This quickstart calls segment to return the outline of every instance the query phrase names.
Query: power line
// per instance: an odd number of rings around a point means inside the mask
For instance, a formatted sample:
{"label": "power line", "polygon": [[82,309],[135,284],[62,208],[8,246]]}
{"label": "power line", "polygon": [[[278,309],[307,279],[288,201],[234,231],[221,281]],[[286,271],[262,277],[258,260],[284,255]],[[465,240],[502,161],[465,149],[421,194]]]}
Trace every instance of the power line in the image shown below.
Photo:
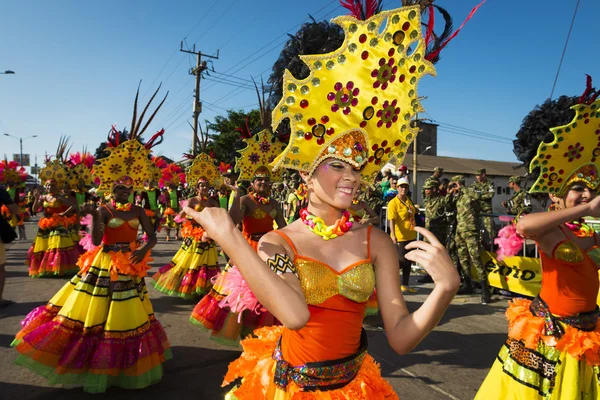
{"label": "power line", "polygon": [[467,133],[471,133],[483,135],[496,138],[502,140],[511,140],[513,139],[505,136],[492,134],[485,132],[472,129],[446,123],[432,119],[432,121],[439,124],[440,126],[445,127],[449,127],[449,129],[452,129],[466,132]]}
{"label": "power line", "polygon": [[[178,49],[176,48],[158,74],[147,89],[142,98],[145,98],[148,93],[158,79],[169,63],[178,51]],[[196,28],[200,23],[212,10],[219,2],[219,0],[215,0],[213,4],[203,15],[187,34],[184,36],[183,40],[185,40]]]}
{"label": "power line", "polygon": [[575,20],[580,2],[580,0],[578,0],[575,9],[570,26],[567,36],[566,40],[561,57],[558,67],[554,82],[552,88],[550,98],[551,100],[556,86],[560,71],[564,58],[569,41],[572,30]]}
{"label": "power line", "polygon": [[480,135],[470,134],[458,131],[451,130],[444,128],[439,127],[438,130],[439,131],[453,134],[463,136],[484,140],[500,143],[507,144],[511,144],[512,141],[508,140],[501,140],[484,136]]}
{"label": "power line", "polygon": [[226,10],[217,18],[213,20],[213,22],[206,30],[194,43],[194,45],[199,43],[200,39],[205,36],[216,23],[220,21],[227,12],[232,8],[234,4],[238,2],[240,0],[233,0],[232,2]]}

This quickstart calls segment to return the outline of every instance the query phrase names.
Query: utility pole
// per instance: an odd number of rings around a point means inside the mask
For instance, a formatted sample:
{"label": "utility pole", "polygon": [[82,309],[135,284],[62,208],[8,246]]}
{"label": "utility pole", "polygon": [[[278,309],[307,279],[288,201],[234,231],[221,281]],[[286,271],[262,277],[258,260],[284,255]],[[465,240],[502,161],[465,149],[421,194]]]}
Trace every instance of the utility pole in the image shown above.
{"label": "utility pole", "polygon": [[202,73],[207,69],[207,62],[202,60],[202,56],[214,59],[218,59],[219,55],[218,49],[216,56],[207,55],[200,52],[201,51],[196,52],[196,48],[194,43],[192,51],[186,50],[183,49],[183,40],[180,47],[180,51],[189,54],[195,54],[197,57],[197,63],[196,67],[190,70],[190,74],[196,76],[194,101],[193,106],[193,115],[194,119],[193,128],[192,149],[192,153],[195,154],[197,150],[198,134],[198,119],[201,112],[200,91],[200,82]]}

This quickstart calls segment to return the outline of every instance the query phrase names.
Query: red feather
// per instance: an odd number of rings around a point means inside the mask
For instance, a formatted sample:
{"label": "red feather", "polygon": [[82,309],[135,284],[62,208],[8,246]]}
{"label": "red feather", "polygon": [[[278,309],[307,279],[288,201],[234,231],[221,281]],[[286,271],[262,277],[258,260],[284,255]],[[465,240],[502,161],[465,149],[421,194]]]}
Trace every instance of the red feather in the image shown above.
{"label": "red feather", "polygon": [[362,8],[359,2],[361,0],[340,0],[340,2],[341,6],[342,6],[350,11],[350,15],[354,16],[357,19],[362,20]]}
{"label": "red feather", "polygon": [[596,89],[592,87],[592,78],[590,75],[586,74],[586,88],[579,100],[579,104],[585,104],[589,105],[593,103],[598,97],[600,93],[596,91]]}
{"label": "red feather", "polygon": [[483,1],[473,8],[470,13],[459,28],[450,35],[440,46],[437,50],[427,55],[426,59],[430,61],[431,60],[438,56],[441,51],[453,38],[457,36],[460,31],[465,25],[474,15],[478,10],[487,0],[483,0]]}
{"label": "red feather", "polygon": [[154,146],[156,141],[164,135],[165,131],[166,130],[162,129],[155,134],[146,142],[145,147],[146,149],[150,149]]}
{"label": "red feather", "polygon": [[365,14],[366,18],[367,19],[378,13],[380,2],[379,0],[366,0]]}

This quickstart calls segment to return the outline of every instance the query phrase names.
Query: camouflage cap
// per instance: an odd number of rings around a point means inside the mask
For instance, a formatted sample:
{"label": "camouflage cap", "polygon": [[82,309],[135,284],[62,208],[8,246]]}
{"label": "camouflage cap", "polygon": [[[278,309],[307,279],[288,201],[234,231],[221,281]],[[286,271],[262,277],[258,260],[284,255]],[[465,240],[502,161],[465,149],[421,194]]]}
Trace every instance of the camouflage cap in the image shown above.
{"label": "camouflage cap", "polygon": [[451,178],[451,181],[454,182],[464,183],[465,179],[463,175],[456,175]]}
{"label": "camouflage cap", "polygon": [[435,167],[433,171],[436,172],[443,172],[444,170],[443,168],[439,167]]}
{"label": "camouflage cap", "polygon": [[434,179],[427,179],[424,183],[422,187],[424,189],[429,189],[438,188],[440,183],[438,180]]}
{"label": "camouflage cap", "polygon": [[508,181],[509,183],[513,183],[520,184],[521,182],[521,177],[519,176],[511,176]]}
{"label": "camouflage cap", "polygon": [[486,169],[484,168],[479,168],[481,169],[477,169],[475,174],[477,175],[486,174]]}

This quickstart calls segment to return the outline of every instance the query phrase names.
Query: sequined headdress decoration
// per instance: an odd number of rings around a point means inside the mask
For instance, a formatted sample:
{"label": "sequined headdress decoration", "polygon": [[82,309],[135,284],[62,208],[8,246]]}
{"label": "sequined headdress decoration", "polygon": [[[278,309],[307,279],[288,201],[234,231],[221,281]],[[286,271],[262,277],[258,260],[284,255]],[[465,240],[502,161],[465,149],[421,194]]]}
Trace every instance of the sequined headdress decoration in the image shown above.
{"label": "sequined headdress decoration", "polygon": [[359,20],[352,16],[342,16],[331,20],[344,30],[345,38],[341,48],[329,54],[299,56],[311,69],[307,79],[297,80],[287,70],[284,75],[283,97],[272,113],[274,128],[285,118],[290,119],[291,135],[289,144],[273,163],[274,168],[290,168],[311,174],[323,159],[331,157],[341,159],[362,170],[362,181],[373,183],[378,172],[393,153],[400,163],[419,129],[411,124],[417,111],[422,109],[418,99],[417,86],[420,79],[427,74],[435,75],[434,65],[425,59],[425,45],[421,32],[420,6],[410,6],[376,14],[364,21]]}
{"label": "sequined headdress decoration", "polygon": [[186,178],[189,184],[193,186],[196,186],[200,180],[204,180],[208,182],[211,187],[219,187],[221,184],[221,176],[218,168],[216,165],[217,161],[209,155],[205,153],[200,153],[194,158],[186,173]]}
{"label": "sequined headdress decoration", "polygon": [[549,143],[543,142],[539,145],[537,154],[530,164],[530,172],[539,166],[540,175],[528,192],[533,193],[550,193],[562,197],[573,183],[578,182],[583,183],[592,190],[597,190],[600,184],[600,179],[598,175],[600,170],[600,102],[597,98],[599,93],[591,87],[591,79],[588,75],[587,88],[577,104],[570,108],[575,111],[575,116],[569,124],[549,129],[554,135],[554,140]]}
{"label": "sequined headdress decoration", "polygon": [[107,151],[111,154],[108,157],[98,160],[93,170],[93,175],[101,180],[97,190],[111,192],[114,185],[121,184],[128,186],[132,186],[135,191],[144,190],[144,183],[156,177],[156,167],[151,158],[151,148],[161,143],[163,139],[164,128],[154,135],[144,144],[139,140],[167,98],[168,92],[145,124],[143,124],[144,115],[160,89],[160,85],[145,107],[138,119],[137,114],[137,105],[139,94],[139,85],[134,102],[134,108],[131,129],[128,140],[119,143],[120,134],[113,126],[109,135]]}
{"label": "sequined headdress decoration", "polygon": [[[460,28],[439,44],[440,37],[433,34],[433,7],[430,1],[417,1],[408,6],[393,10],[380,12],[381,2],[367,1],[363,7],[361,0],[344,0],[341,5],[352,10],[353,15],[337,17],[331,21],[344,30],[344,41],[340,48],[328,54],[299,56],[311,71],[306,79],[297,79],[286,70],[283,77],[283,96],[273,111],[273,127],[277,127],[283,119],[289,118],[291,135],[289,143],[284,152],[278,156],[273,164],[274,168],[290,168],[311,174],[323,159],[331,157],[345,161],[360,169],[363,182],[372,185],[378,172],[393,154],[400,163],[404,158],[408,147],[419,131],[415,123],[415,114],[422,109],[417,92],[418,82],[425,74],[436,75],[431,61],[436,61],[441,50],[458,32]],[[421,9],[430,13],[423,38],[421,18]],[[436,49],[432,51],[431,43],[437,43]],[[481,3],[471,12],[470,19]]]}
{"label": "sequined headdress decoration", "polygon": [[69,148],[68,144],[69,140],[67,137],[62,136],[59,140],[55,158],[47,157],[45,160],[45,166],[40,170],[39,177],[40,181],[44,183],[50,180],[55,182],[60,188],[66,183],[71,183],[71,175],[66,165],[65,156],[68,152]]}
{"label": "sequined headdress decoration", "polygon": [[236,163],[235,168],[240,174],[238,179],[242,181],[253,181],[255,178],[268,176],[273,181],[281,181],[281,171],[273,171],[270,165],[275,159],[285,148],[285,144],[272,134],[270,130],[266,129],[249,138],[243,139],[247,146],[243,149],[239,151],[240,156],[236,158]]}
{"label": "sequined headdress decoration", "polygon": [[179,186],[181,184],[186,184],[186,175],[183,169],[178,165],[174,163],[170,163],[165,167],[161,169],[161,176],[158,182],[160,188],[168,187],[171,185]]}

